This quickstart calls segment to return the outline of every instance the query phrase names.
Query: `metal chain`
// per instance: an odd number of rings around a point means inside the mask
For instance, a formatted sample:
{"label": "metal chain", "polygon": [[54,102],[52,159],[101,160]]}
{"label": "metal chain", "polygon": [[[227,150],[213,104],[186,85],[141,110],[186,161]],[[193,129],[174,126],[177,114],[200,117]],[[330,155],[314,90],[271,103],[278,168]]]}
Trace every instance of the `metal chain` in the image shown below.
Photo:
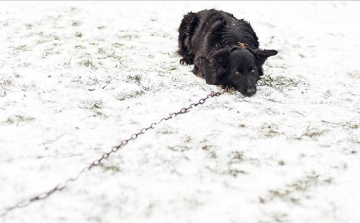
{"label": "metal chain", "polygon": [[75,176],[70,178],[62,183],[59,184],[52,189],[46,192],[41,193],[29,199],[27,199],[17,203],[16,205],[5,208],[0,211],[0,217],[7,215],[11,211],[15,209],[27,207],[32,203],[36,201],[43,200],[49,197],[55,193],[61,191],[67,187],[69,183],[78,180],[81,175],[90,170],[94,167],[98,166],[105,160],[109,158],[111,154],[115,153],[121,148],[128,144],[129,142],[134,140],[138,138],[138,136],[145,134],[148,130],[153,129],[158,125],[163,122],[174,118],[179,115],[187,113],[190,110],[199,105],[203,104],[206,100],[210,98],[219,96],[225,93],[228,90],[226,89],[221,92],[213,92],[208,95],[204,98],[201,99],[197,102],[191,104],[187,107],[182,108],[180,111],[169,114],[167,117],[161,119],[160,121],[153,123],[147,127],[142,129],[138,132],[131,135],[130,138],[123,140],[119,145],[115,146],[108,152],[102,154],[101,158],[95,160],[88,166],[82,170]]}

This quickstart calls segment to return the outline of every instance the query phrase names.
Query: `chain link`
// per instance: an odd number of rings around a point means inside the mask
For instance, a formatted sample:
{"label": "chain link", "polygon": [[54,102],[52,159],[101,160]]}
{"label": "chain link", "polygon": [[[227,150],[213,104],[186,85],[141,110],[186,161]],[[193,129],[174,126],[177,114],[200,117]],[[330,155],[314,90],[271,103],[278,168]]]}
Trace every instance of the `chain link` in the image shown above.
{"label": "chain link", "polygon": [[153,123],[149,126],[140,130],[140,131],[133,134],[129,138],[122,141],[117,146],[113,146],[111,150],[102,154],[101,158],[95,160],[88,166],[83,169],[75,176],[57,185],[52,189],[46,192],[41,193],[29,199],[24,200],[17,203],[16,205],[2,209],[0,211],[0,217],[4,216],[14,209],[23,208],[29,206],[32,202],[43,200],[49,197],[55,193],[61,191],[67,187],[70,182],[73,182],[79,179],[81,175],[90,170],[94,167],[99,166],[102,162],[104,160],[108,159],[112,154],[117,152],[121,148],[128,144],[129,142],[137,139],[141,135],[145,134],[148,130],[153,129],[158,125],[163,122],[174,118],[179,115],[184,114],[188,112],[192,109],[199,105],[204,104],[206,100],[213,97],[217,97],[227,92],[226,88],[223,92],[213,92],[208,95],[204,98],[200,99],[198,102],[190,104],[189,106],[181,109],[177,112],[171,113],[166,117],[155,123]]}

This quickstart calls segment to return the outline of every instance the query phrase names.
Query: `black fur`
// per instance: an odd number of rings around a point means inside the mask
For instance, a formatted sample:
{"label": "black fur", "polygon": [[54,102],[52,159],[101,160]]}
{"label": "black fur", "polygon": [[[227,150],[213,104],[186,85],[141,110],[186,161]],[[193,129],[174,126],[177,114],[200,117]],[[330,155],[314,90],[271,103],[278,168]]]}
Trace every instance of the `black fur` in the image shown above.
{"label": "black fur", "polygon": [[179,48],[177,52],[182,56],[180,63],[190,65],[194,64],[193,73],[206,79],[206,83],[214,85],[233,86],[244,95],[251,96],[256,93],[256,83],[263,74],[262,66],[269,56],[273,56],[277,54],[277,50],[263,50],[259,49],[259,45],[258,38],[251,26],[248,22],[242,19],[238,20],[233,15],[225,12],[212,9],[210,10],[205,10],[195,13],[191,12],[185,15],[179,27]]}

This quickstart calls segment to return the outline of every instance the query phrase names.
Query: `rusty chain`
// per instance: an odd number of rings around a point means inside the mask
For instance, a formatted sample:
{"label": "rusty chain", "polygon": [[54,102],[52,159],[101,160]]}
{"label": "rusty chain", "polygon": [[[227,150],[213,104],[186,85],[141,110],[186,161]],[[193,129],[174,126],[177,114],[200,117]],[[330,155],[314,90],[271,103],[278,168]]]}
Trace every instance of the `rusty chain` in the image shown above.
{"label": "rusty chain", "polygon": [[123,140],[119,145],[113,147],[109,152],[103,153],[101,157],[95,160],[88,166],[83,169],[75,176],[70,178],[62,183],[59,184],[50,190],[46,192],[41,193],[33,197],[19,202],[15,205],[0,210],[0,217],[7,215],[11,211],[15,209],[27,207],[32,203],[36,201],[43,200],[49,197],[55,193],[61,191],[67,187],[69,183],[78,180],[81,175],[90,170],[94,167],[98,166],[105,160],[109,158],[111,154],[115,153],[121,148],[129,143],[129,142],[138,138],[138,136],[145,134],[148,130],[153,129],[158,125],[163,122],[174,118],[179,115],[184,114],[195,107],[204,103],[208,99],[213,97],[217,97],[227,92],[226,88],[223,92],[213,92],[208,95],[204,98],[200,99],[198,102],[190,104],[188,107],[185,107],[176,112],[170,114],[166,117],[157,122],[153,123],[147,127],[142,129],[138,132],[133,134],[127,139]]}

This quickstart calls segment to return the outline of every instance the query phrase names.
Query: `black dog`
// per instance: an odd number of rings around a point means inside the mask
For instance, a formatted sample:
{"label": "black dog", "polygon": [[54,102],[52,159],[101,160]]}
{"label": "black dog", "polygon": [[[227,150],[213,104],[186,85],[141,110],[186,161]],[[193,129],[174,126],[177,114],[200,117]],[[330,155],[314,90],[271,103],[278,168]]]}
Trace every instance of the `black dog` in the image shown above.
{"label": "black dog", "polygon": [[258,38],[255,33],[250,24],[244,20],[238,20],[232,14],[212,9],[210,10],[205,10],[195,13],[191,12],[185,15],[179,28],[179,49],[177,52],[183,57],[180,61],[181,64],[194,64],[193,73],[201,77],[205,78],[207,84],[229,86],[233,86],[245,96],[253,96],[256,92],[256,83],[263,74],[262,66],[267,58],[277,54],[277,50],[263,50],[259,49],[259,45]]}

